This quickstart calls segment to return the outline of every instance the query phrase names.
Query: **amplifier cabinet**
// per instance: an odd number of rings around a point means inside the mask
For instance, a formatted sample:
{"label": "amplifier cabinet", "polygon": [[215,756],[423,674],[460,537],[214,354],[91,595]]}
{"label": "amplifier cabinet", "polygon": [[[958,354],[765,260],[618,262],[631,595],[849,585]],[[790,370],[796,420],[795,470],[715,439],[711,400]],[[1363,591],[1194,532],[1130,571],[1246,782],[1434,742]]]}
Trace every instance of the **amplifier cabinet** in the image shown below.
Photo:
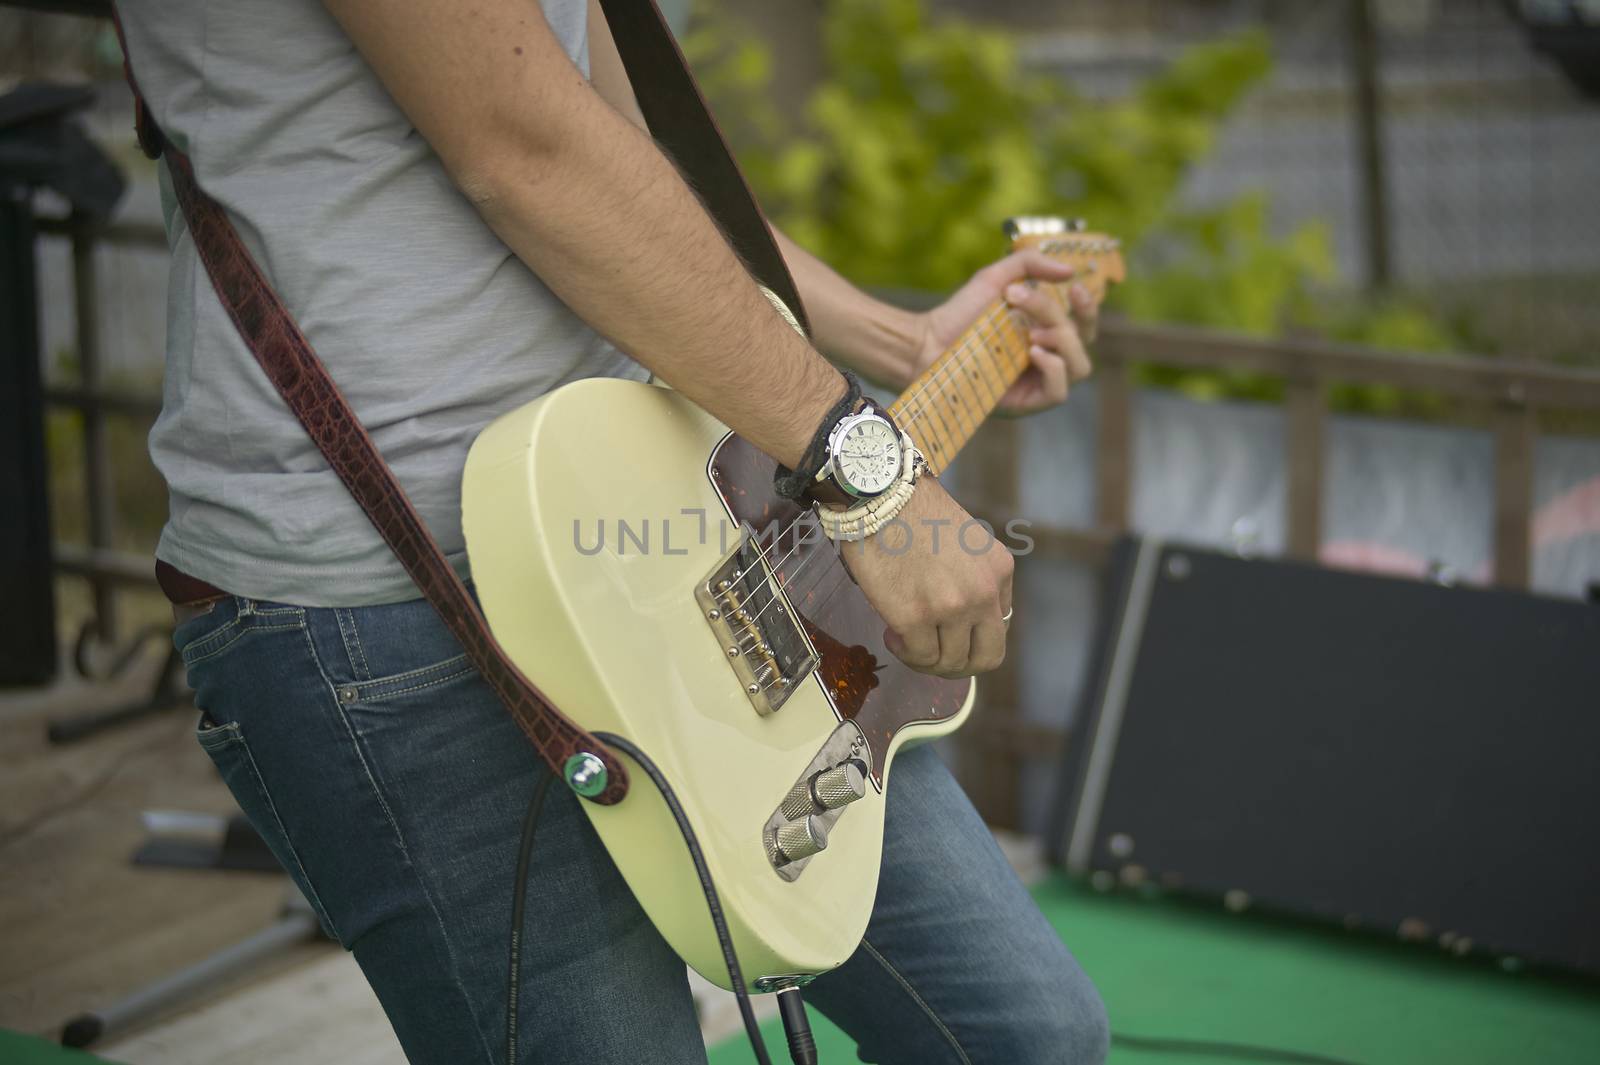
{"label": "amplifier cabinet", "polygon": [[1507,591],[1454,587],[1346,572],[1280,560],[1248,559],[1147,538],[1119,543],[1108,568],[1096,665],[1066,753],[1049,853],[1056,862],[1099,883],[1148,884],[1217,899],[1235,909],[1257,907],[1430,941],[1460,953],[1477,950],[1600,973],[1600,606]]}

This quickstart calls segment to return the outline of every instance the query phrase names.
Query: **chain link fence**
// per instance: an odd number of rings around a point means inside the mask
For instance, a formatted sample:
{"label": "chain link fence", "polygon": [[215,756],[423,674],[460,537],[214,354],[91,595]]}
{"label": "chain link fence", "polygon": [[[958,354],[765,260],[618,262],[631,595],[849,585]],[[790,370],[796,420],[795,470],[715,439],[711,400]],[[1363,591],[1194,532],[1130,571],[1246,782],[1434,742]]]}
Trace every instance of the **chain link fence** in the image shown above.
{"label": "chain link fence", "polygon": [[[1536,50],[1514,4],[1493,0],[1346,0],[1316,4],[1275,0],[1146,0],[1142,3],[1085,2],[1047,7],[1008,0],[946,2],[938,7],[965,17],[1012,24],[1024,34],[1026,59],[1033,68],[1059,73],[1092,96],[1114,99],[1192,44],[1258,28],[1270,35],[1273,71],[1234,114],[1211,156],[1190,174],[1183,199],[1190,206],[1212,205],[1249,191],[1265,191],[1278,233],[1320,219],[1330,232],[1339,286],[1353,289],[1387,285],[1430,308],[1474,351],[1600,365],[1600,308],[1592,297],[1600,275],[1600,99],[1587,95],[1547,53]],[[1370,107],[1363,108],[1363,81],[1370,78]]]}

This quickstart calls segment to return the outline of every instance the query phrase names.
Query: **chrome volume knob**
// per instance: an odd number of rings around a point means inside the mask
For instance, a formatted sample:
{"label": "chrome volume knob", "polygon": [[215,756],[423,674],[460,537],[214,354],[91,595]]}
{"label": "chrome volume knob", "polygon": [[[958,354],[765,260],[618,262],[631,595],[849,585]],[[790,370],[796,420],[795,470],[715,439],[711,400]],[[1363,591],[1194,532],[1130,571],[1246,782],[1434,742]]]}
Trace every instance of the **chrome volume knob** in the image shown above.
{"label": "chrome volume knob", "polygon": [[781,805],[783,816],[792,821],[819,810],[837,809],[863,797],[866,790],[865,775],[858,762],[852,760],[814,775],[796,784],[785,797]]}
{"label": "chrome volume knob", "polygon": [[862,798],[866,791],[866,777],[857,762],[848,761],[818,775],[814,780],[812,789],[818,805],[826,810],[837,809]]}
{"label": "chrome volume knob", "polygon": [[767,843],[769,859],[775,867],[781,867],[820,852],[827,846],[827,828],[820,819],[812,814],[797,820],[788,822],[778,827],[775,832],[769,835]]}

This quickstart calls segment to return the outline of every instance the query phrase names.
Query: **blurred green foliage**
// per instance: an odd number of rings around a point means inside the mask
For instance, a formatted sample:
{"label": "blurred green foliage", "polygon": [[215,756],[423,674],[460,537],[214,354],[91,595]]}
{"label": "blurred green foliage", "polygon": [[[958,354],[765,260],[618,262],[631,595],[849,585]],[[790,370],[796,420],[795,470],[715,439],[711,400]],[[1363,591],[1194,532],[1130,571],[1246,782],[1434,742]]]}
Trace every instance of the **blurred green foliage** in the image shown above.
{"label": "blurred green foliage", "polygon": [[[769,93],[773,62],[766,46],[739,24],[735,8],[705,0],[684,44],[764,205],[784,231],[859,284],[943,292],[1004,251],[997,223],[1011,214],[1043,213],[1085,217],[1094,229],[1122,237],[1129,251],[1129,279],[1113,292],[1109,306],[1134,318],[1269,334],[1292,331],[1420,352],[1454,347],[1451,331],[1412,304],[1402,302],[1337,304],[1323,294],[1335,279],[1328,227],[1314,220],[1280,237],[1269,232],[1266,195],[1256,193],[1201,210],[1182,207],[1177,197],[1186,174],[1213,149],[1224,120],[1272,68],[1268,38],[1255,31],[1191,48],[1120,100],[1089,100],[1062,78],[1025,69],[1013,34],[950,18],[929,18],[922,0],[830,0],[821,7],[824,76],[797,117],[780,114]],[[1151,371],[1146,378],[1204,396],[1269,396],[1279,387],[1257,375]],[[1362,406],[1363,391],[1343,392],[1344,405]]]}

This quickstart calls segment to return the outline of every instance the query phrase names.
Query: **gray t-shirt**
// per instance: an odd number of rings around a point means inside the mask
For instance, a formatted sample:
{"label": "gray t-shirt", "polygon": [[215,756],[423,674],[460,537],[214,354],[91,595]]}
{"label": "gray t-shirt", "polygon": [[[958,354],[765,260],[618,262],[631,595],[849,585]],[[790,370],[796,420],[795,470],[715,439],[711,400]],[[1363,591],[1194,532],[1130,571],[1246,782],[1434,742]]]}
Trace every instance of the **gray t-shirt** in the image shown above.
{"label": "gray t-shirt", "polygon": [[[491,232],[318,0],[124,0],[119,5],[135,76],[163,132],[192,158],[199,185],[227,209],[240,234],[367,428],[428,526],[464,575],[467,568],[460,524],[460,475],[473,438],[494,418],[571,380],[594,376],[645,378],[645,371],[583,323]],[[363,605],[415,598],[417,591],[261,372],[216,298],[162,173],[162,188],[171,253],[164,407],[150,435],[151,456],[170,487],[170,515],[156,554],[186,573],[241,595],[315,606]],[[587,74],[586,0],[543,0],[544,13],[569,56]]]}

